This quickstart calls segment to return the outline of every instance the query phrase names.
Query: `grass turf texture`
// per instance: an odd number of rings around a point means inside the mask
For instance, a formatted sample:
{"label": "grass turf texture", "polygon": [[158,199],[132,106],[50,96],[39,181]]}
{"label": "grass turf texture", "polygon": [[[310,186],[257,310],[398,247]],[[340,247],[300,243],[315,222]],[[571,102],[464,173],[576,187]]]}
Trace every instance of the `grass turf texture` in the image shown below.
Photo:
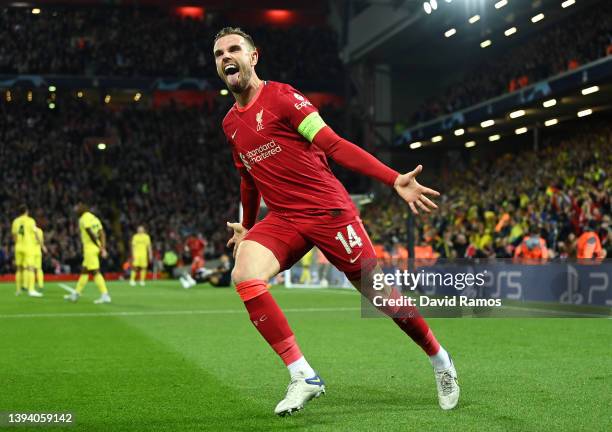
{"label": "grass turf texture", "polygon": [[237,431],[270,430],[419,430],[501,430],[611,430],[612,372],[611,341],[612,321],[608,319],[430,319],[431,326],[455,359],[463,392],[458,409],[447,413],[438,408],[433,375],[426,356],[388,319],[360,319],[358,294],[343,290],[288,290],[274,287],[273,294],[285,311],[306,356],[326,381],[328,394],[310,403],[303,412],[283,419],[273,415],[273,407],[283,396],[289,376],[281,362],[255,330],[233,289],[214,289],[206,286],[184,291],[175,281],[149,283],[147,287],[130,287],[125,283],[109,283],[113,305],[93,305],[98,290],[90,283],[78,304],[68,304],[62,298],[65,293],[57,284],[47,284],[44,299],[13,296],[14,285],[0,283],[0,412],[74,412],[76,425],[68,428],[16,427],[10,430],[156,431],[227,430]]}

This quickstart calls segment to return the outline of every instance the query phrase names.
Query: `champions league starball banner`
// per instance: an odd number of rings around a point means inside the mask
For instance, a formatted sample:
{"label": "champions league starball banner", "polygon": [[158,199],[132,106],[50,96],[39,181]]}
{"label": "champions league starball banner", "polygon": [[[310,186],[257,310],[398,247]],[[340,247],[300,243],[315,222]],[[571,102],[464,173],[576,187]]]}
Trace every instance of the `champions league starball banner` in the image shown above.
{"label": "champions league starball banner", "polygon": [[[457,261],[417,259],[399,263],[383,262],[372,262],[364,266],[361,288],[362,294],[362,316],[367,317],[377,317],[383,314],[400,317],[406,314],[419,313],[426,316],[455,317],[472,316],[495,317],[525,316],[534,317],[610,317],[612,309],[612,261],[578,261],[536,262],[507,260]],[[377,268],[372,275],[371,268]]]}

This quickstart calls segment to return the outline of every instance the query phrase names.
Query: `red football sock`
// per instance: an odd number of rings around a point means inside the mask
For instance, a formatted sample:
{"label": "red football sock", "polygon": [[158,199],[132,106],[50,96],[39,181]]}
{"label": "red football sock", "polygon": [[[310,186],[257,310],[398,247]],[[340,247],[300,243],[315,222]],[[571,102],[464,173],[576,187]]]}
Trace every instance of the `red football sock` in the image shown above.
{"label": "red football sock", "polygon": [[[394,322],[416,343],[423,349],[428,356],[436,355],[440,349],[440,345],[426,322],[420,314],[417,308],[413,306],[401,306],[397,307],[378,308],[385,313],[392,317]],[[389,298],[398,299],[402,295],[394,288],[389,295]]]}
{"label": "red football sock", "polygon": [[[249,313],[251,321],[260,333],[268,343],[281,358],[287,366],[302,357],[302,354],[291,329],[284,314],[270,293],[266,290],[266,282],[262,280],[249,280],[235,285],[238,291],[243,299],[245,306]],[[242,295],[248,292],[252,293],[248,295]]]}

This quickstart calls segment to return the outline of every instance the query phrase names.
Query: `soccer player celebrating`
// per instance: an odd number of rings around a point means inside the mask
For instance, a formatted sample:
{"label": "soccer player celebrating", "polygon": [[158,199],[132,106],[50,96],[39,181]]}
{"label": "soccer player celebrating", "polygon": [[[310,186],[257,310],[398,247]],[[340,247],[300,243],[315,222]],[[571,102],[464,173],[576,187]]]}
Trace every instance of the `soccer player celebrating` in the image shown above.
{"label": "soccer player celebrating", "polygon": [[137,229],[137,233],[133,235],[131,243],[132,255],[132,268],[130,278],[130,286],[136,286],[136,273],[140,270],[140,285],[144,287],[146,277],[149,259],[152,255],[151,241],[150,237],[146,232],[144,226],[140,225]]}
{"label": "soccer player celebrating", "polygon": [[[234,233],[227,246],[233,245],[236,258],[232,279],[255,327],[288,367],[290,380],[286,395],[275,408],[275,414],[285,415],[301,409],[307,401],[325,392],[324,382],[307,362],[283,313],[267,289],[266,281],[282,270],[290,267],[315,245],[324,253],[332,264],[345,273],[354,286],[367,296],[368,282],[377,269],[374,249],[346,190],[331,172],[326,157],[331,157],[340,165],[376,179],[394,188],[416,214],[419,209],[429,211],[437,206],[425,195],[438,196],[438,192],[420,185],[416,179],[422,168],[418,166],[414,171],[401,175],[380,162],[364,150],[338,136],[323,120],[316,109],[300,92],[286,84],[261,80],[254,71],[259,55],[251,38],[239,28],[223,28],[216,36],[213,50],[218,74],[232,93],[236,101],[223,120],[223,130],[233,150],[234,162],[241,176],[241,200],[244,210],[242,223],[227,223]],[[438,389],[439,404],[445,410],[456,406],[459,396],[456,372],[449,355],[440,345],[425,321],[414,309],[392,320],[419,345],[431,360]],[[270,212],[262,221],[256,223],[261,196],[265,200]]]}
{"label": "soccer player celebrating", "polygon": [[42,293],[35,290],[35,267],[33,250],[35,249],[37,243],[42,244],[37,232],[36,231],[36,221],[29,215],[29,211],[27,205],[22,205],[19,209],[20,216],[13,220],[11,230],[15,246],[15,262],[16,272],[15,276],[16,284],[16,295],[20,295],[22,290],[27,290],[29,297],[42,297]]}
{"label": "soccer player celebrating", "polygon": [[100,271],[99,255],[106,259],[107,254],[105,233],[101,222],[97,217],[90,212],[85,204],[80,203],[74,208],[79,218],[79,226],[83,251],[83,259],[81,275],[78,280],[75,292],[65,296],[64,299],[76,302],[79,298],[83,290],[89,279],[89,274],[93,275],[94,281],[102,296],[94,301],[95,304],[111,303],[111,298],[108,292],[104,278]]}

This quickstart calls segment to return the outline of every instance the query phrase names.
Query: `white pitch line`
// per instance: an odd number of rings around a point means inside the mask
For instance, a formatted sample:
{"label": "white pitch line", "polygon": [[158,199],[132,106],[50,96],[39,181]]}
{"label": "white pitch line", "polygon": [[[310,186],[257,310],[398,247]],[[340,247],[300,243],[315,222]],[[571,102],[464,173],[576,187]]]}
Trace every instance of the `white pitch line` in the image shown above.
{"label": "white pitch line", "polygon": [[67,285],[62,283],[59,283],[58,286],[63,289],[69,292],[70,293],[75,293],[76,291],[74,289]]}
{"label": "white pitch line", "polygon": [[[599,314],[574,311],[559,310],[539,308],[533,307],[534,308],[507,305],[503,305],[502,308],[514,310],[530,311],[534,311],[549,314],[559,314],[561,315],[566,314],[579,316],[594,317],[604,318],[611,319],[610,314],[607,315],[603,313]],[[529,318],[532,316],[528,316],[525,318]]]}
{"label": "white pitch line", "polygon": [[[21,314],[0,314],[0,319],[23,318],[31,318],[82,317],[99,317],[148,316],[181,315],[203,315],[226,314],[242,314],[246,313],[244,309],[222,309],[218,310],[187,310],[165,311],[135,311],[113,312],[93,312],[59,313],[43,313]],[[293,308],[284,309],[285,312],[351,312],[360,311],[362,308],[345,308]]]}

